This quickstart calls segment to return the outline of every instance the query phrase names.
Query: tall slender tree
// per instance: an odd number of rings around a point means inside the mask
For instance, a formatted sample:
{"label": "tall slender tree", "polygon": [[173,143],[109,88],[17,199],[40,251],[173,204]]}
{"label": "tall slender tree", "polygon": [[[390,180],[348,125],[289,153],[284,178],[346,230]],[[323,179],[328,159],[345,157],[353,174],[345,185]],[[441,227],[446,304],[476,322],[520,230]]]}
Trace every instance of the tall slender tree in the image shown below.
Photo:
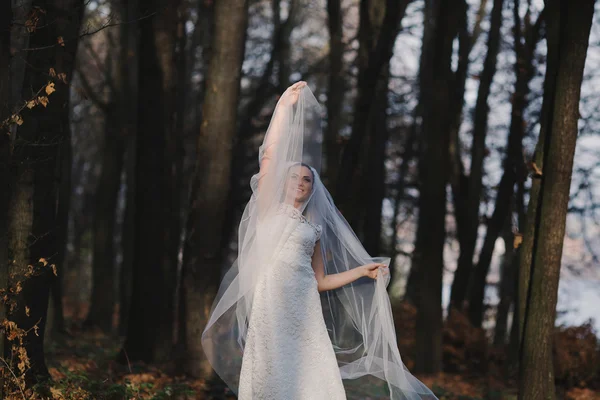
{"label": "tall slender tree", "polygon": [[342,109],[345,86],[343,58],[344,54],[343,31],[343,14],[341,4],[341,0],[328,0],[327,4],[328,18],[328,25],[330,41],[329,62],[329,80],[327,100],[327,126],[325,143],[326,165],[324,178],[327,184],[329,177],[336,177],[340,151],[340,139],[339,134],[342,123]]}
{"label": "tall slender tree", "polygon": [[520,266],[531,270],[524,320],[519,386],[519,399],[555,399],[555,393],[552,353],[552,338],[555,320],[558,286],[573,163],[578,129],[580,92],[594,11],[595,0],[588,0],[575,3],[567,0],[546,0],[546,31],[548,51],[544,98],[540,138],[541,145],[537,149],[541,154],[541,165],[537,164],[539,171],[539,197],[528,206],[537,208],[534,218],[528,220],[528,224],[535,225],[531,250],[531,264]]}
{"label": "tall slender tree", "polygon": [[473,259],[480,221],[479,211],[483,186],[483,163],[486,150],[486,139],[488,127],[489,108],[488,99],[490,95],[492,83],[496,73],[496,67],[501,37],[500,33],[503,21],[502,14],[505,0],[494,0],[491,15],[490,27],[487,40],[487,50],[479,83],[478,93],[475,108],[473,114],[473,140],[471,150],[470,172],[464,189],[465,193],[460,193],[465,203],[461,205],[463,216],[461,222],[461,231],[460,252],[457,270],[455,274],[455,283],[452,287],[453,306],[461,308],[470,274],[473,268]]}
{"label": "tall slender tree", "polygon": [[441,369],[442,355],[442,296],[443,252],[445,239],[446,191],[448,176],[449,154],[447,150],[449,142],[450,109],[452,73],[451,64],[452,44],[456,36],[459,16],[451,1],[427,1],[425,8],[425,27],[420,72],[420,99],[422,107],[423,133],[420,142],[419,183],[419,206],[418,227],[412,266],[417,272],[418,289],[416,298],[417,308],[417,326],[416,371],[431,373],[437,372]]}
{"label": "tall slender tree", "polygon": [[[351,224],[356,224],[358,220],[357,206],[356,201],[359,197],[356,191],[361,185],[353,185],[352,182],[362,182],[361,176],[364,176],[364,169],[361,174],[360,167],[365,141],[368,135],[370,121],[375,121],[374,111],[377,107],[381,108],[382,104],[373,102],[381,79],[393,53],[393,46],[399,31],[400,23],[411,0],[392,0],[380,1],[360,0],[361,25],[358,32],[363,44],[359,50],[359,73],[357,85],[357,95],[354,106],[354,114],[352,126],[352,133],[343,150],[335,190],[336,202]],[[366,164],[363,156],[362,165]]]}
{"label": "tall slender tree", "polygon": [[202,352],[200,338],[219,284],[223,260],[222,237],[230,182],[231,162],[231,148],[236,130],[236,120],[240,89],[241,65],[243,60],[248,8],[248,0],[221,0],[214,5],[214,37],[206,84],[205,100],[203,104],[203,120],[197,143],[198,155],[192,186],[191,202],[187,225],[187,234],[184,252],[182,295],[183,319],[181,328],[185,333],[185,371],[196,376],[210,374],[211,369]]}
{"label": "tall slender tree", "polygon": [[176,190],[177,174],[173,151],[175,138],[172,117],[175,104],[176,72],[175,59],[178,3],[156,0],[139,3],[140,30],[139,77],[139,98],[145,100],[138,102],[138,134],[136,140],[134,257],[133,262],[133,284],[127,334],[120,360],[140,360],[148,362],[171,360],[174,343],[175,295],[177,271],[177,245],[180,232],[173,229],[173,219],[179,219],[179,204],[174,204],[172,194]]}

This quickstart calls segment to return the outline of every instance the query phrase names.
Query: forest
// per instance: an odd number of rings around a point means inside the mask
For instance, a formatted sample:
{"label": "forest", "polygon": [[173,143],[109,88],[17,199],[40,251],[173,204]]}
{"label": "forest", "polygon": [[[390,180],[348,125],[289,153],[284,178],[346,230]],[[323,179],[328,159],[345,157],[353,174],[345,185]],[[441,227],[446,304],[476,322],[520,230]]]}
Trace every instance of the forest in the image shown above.
{"label": "forest", "polygon": [[600,399],[600,107],[600,17],[592,0],[0,0],[0,399],[235,399],[235,395],[215,375],[203,351],[200,339],[223,274],[237,256],[237,226],[251,194],[250,177],[258,171],[258,152],[279,96],[294,82],[305,80],[321,104],[323,116],[323,182],[370,255],[392,257],[390,296],[400,352],[405,365],[441,399]]}

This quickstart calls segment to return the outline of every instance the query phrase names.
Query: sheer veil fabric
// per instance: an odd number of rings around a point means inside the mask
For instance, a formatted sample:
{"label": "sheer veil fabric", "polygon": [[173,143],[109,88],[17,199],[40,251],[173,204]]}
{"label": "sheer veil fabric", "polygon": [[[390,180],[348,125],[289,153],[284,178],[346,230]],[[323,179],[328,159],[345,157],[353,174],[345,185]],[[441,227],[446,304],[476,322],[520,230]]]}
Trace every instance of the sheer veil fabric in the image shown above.
{"label": "sheer veil fabric", "polygon": [[[299,89],[290,88],[279,99],[259,153],[260,171],[252,177],[250,184],[253,192],[241,219],[238,235],[238,257],[225,275],[212,308],[209,320],[202,336],[203,348],[214,369],[233,391],[237,392],[246,336],[251,316],[254,289],[259,279],[269,273],[274,256],[288,238],[289,232],[279,218],[273,218],[285,203],[295,205],[286,195],[286,184],[290,167],[302,163],[309,164],[314,175],[313,189],[309,199],[302,204],[301,210],[308,221],[321,226],[320,246],[327,274],[338,273],[370,263],[377,262],[389,265],[390,260],[386,258],[374,258],[369,255],[335,205],[331,196],[320,179],[322,135],[321,124],[321,107],[309,88],[305,86]],[[321,294],[323,317],[337,358],[341,379],[376,381],[387,387],[386,399],[435,399],[434,394],[407,370],[403,363],[398,349],[389,298],[386,290],[390,275],[379,273],[377,279],[363,278],[341,288]],[[345,389],[349,398],[378,398],[377,385],[357,385],[347,384]],[[307,348],[306,352],[309,357],[311,349]],[[361,394],[352,394],[359,389]]]}

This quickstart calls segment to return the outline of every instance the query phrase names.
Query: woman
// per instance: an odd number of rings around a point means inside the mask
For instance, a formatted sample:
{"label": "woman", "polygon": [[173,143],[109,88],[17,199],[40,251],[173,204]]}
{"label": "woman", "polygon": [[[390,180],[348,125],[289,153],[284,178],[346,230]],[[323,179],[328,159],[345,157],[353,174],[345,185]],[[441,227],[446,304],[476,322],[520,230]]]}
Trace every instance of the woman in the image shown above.
{"label": "woman", "polygon": [[[380,388],[368,377],[377,377],[387,384],[387,397],[394,399],[435,399],[434,394],[405,369],[398,351],[389,300],[387,293],[389,259],[373,259],[366,252],[352,230],[337,209],[319,177],[321,148],[320,106],[304,82],[298,82],[286,90],[277,105],[259,154],[260,171],[251,180],[253,194],[243,214],[239,230],[238,258],[223,280],[208,323],[202,337],[203,348],[217,373],[238,395],[240,400],[257,399],[337,400],[378,396]],[[360,384],[343,384],[342,379],[357,380]]]}

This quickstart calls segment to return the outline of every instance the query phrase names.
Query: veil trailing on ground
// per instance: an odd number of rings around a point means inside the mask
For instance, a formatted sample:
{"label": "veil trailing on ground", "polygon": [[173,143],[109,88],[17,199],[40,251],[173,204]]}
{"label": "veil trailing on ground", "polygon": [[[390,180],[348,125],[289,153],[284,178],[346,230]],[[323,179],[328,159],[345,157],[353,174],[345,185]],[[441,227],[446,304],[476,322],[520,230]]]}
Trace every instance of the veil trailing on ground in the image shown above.
{"label": "veil trailing on ground", "polygon": [[[290,235],[281,218],[273,218],[285,203],[293,205],[293,199],[285,193],[291,168],[302,163],[309,165],[314,175],[313,191],[300,209],[309,221],[322,227],[320,246],[327,275],[342,272],[366,264],[376,262],[389,265],[389,259],[373,258],[368,254],[334,203],[332,198],[320,179],[322,135],[320,105],[308,87],[295,85],[284,93],[278,103],[259,153],[260,170],[251,180],[252,196],[243,213],[238,232],[238,257],[223,279],[202,338],[203,348],[214,369],[233,391],[237,391],[248,325],[251,317],[254,291],[257,282],[268,275],[277,251]],[[398,349],[390,303],[386,290],[390,275],[379,273],[376,280],[364,277],[339,289],[321,294],[323,316],[336,354],[342,379],[372,379],[388,389],[380,394],[393,399],[435,399],[433,393],[405,369]],[[346,390],[350,399],[354,390],[361,390],[358,399],[376,395],[377,385],[353,385],[347,381]]]}

